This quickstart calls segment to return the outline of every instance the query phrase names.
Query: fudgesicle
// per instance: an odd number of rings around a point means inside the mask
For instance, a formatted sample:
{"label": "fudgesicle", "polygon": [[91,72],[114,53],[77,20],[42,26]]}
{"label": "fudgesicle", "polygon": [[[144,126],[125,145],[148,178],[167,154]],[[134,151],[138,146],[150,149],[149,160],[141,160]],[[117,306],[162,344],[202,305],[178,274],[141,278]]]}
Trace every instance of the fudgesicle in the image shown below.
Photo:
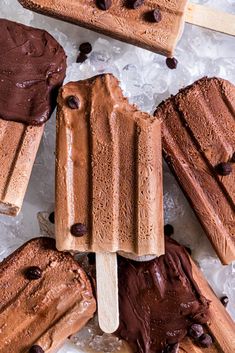
{"label": "fudgesicle", "polygon": [[50,238],[36,238],[29,241],[7,258],[0,265],[0,353],[24,353],[29,352],[52,353],[56,352],[69,336],[82,328],[93,315],[96,309],[96,304],[89,279],[78,263],[73,258],[70,254],[57,251],[55,247],[55,241]]}
{"label": "fudgesicle", "polygon": [[175,174],[183,190],[188,198],[206,233],[222,262],[228,264],[235,259],[235,87],[228,81],[217,78],[203,78],[190,86],[182,90],[175,96],[162,103],[155,112],[155,116],[162,122],[162,139],[164,156],[169,166]]}
{"label": "fudgesicle", "polygon": [[3,19],[0,19],[0,134],[0,213],[14,216],[20,211],[36,155],[44,129],[44,124],[49,118],[56,104],[57,91],[64,79],[66,67],[66,57],[64,51],[57,41],[45,31],[37,29]]}
{"label": "fudgesicle", "polygon": [[56,17],[79,25],[115,38],[167,56],[172,56],[177,43],[181,36],[184,26],[184,19],[188,1],[186,0],[163,0],[153,1],[147,0],[143,1],[127,0],[81,0],[77,1],[61,0],[18,0],[25,7],[43,14]]}
{"label": "fudgesicle", "polygon": [[84,81],[67,83],[60,91],[58,99],[56,165],[56,201],[55,230],[58,250],[65,250],[101,252],[114,252],[121,251],[139,256],[146,255],[160,255],[164,253],[163,218],[162,166],[161,149],[161,124],[157,119],[139,111],[124,98],[117,79],[112,74],[104,74]]}

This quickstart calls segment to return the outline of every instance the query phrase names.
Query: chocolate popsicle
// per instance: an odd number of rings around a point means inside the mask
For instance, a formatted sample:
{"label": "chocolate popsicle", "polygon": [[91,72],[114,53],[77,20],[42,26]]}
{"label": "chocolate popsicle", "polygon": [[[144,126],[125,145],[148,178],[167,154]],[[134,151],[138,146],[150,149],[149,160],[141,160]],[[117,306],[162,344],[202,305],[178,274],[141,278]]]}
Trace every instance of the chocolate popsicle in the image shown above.
{"label": "chocolate popsicle", "polygon": [[186,0],[81,0],[77,1],[59,0],[18,0],[24,7],[37,12],[71,22],[128,43],[133,44],[152,51],[170,57],[174,54],[174,50],[182,34],[185,22],[193,24],[231,35],[235,35],[235,16],[209,7],[198,4],[190,3]]}
{"label": "chocolate popsicle", "polygon": [[0,19],[0,135],[0,213],[16,216],[20,211],[36,155],[44,129],[44,124],[49,118],[55,106],[58,89],[62,83],[65,76],[66,64],[66,57],[63,49],[54,38],[50,36],[47,32],[3,19]]}
{"label": "chocolate popsicle", "polygon": [[93,296],[90,282],[85,273],[82,269],[70,254],[58,252],[55,247],[55,240],[48,238],[35,238],[25,244],[2,262],[0,266],[0,353],[21,353],[30,352],[33,346],[39,346],[42,350],[32,350],[34,352],[54,353],[64,343],[67,337],[81,329],[93,315],[96,309],[96,304]]}
{"label": "chocolate popsicle", "polygon": [[106,10],[102,9],[102,1],[90,0],[69,1],[65,0],[19,0],[20,3],[27,8],[44,14],[54,16],[74,23],[84,27],[107,35],[115,38],[167,56],[172,56],[174,50],[183,30],[184,24],[184,15],[187,3],[187,0],[173,0],[169,1],[165,0],[143,2],[142,6],[133,6],[137,1],[129,1],[114,0],[105,2],[113,5]]}
{"label": "chocolate popsicle", "polygon": [[93,252],[116,252],[121,251],[139,256],[146,255],[160,256],[164,252],[162,189],[161,132],[161,126],[159,121],[146,113],[140,112],[124,98],[117,79],[112,74],[104,74],[87,80],[69,83],[61,89],[58,100],[56,161],[56,208],[55,227],[57,248],[61,250]]}
{"label": "chocolate popsicle", "polygon": [[117,266],[116,259],[116,252],[121,251],[128,255],[143,256],[147,255],[154,257],[164,253],[163,221],[162,160],[161,155],[161,130],[159,121],[147,114],[139,111],[124,98],[117,79],[110,74],[106,74],[82,81],[69,83],[61,89],[58,100],[56,160],[56,187],[55,228],[56,242],[59,250],[96,252],[97,293],[99,322],[103,331],[111,333],[117,329],[118,325]]}
{"label": "chocolate popsicle", "polygon": [[[120,311],[120,326],[117,334],[132,345],[134,352],[148,353],[207,352],[230,353],[235,352],[234,323],[219,300],[215,295],[199,270],[190,258],[185,249],[172,239],[166,238],[166,254],[152,261],[140,263],[119,257],[119,289]],[[211,341],[207,335],[205,340],[205,334],[213,337]],[[210,348],[202,348],[206,346]]]}
{"label": "chocolate popsicle", "polygon": [[235,259],[235,166],[234,162],[235,142],[235,87],[228,81],[217,78],[203,78],[192,85],[182,90],[175,96],[160,104],[154,115],[163,122],[162,135],[163,151],[167,163],[176,176],[214,248],[223,263],[228,264]]}

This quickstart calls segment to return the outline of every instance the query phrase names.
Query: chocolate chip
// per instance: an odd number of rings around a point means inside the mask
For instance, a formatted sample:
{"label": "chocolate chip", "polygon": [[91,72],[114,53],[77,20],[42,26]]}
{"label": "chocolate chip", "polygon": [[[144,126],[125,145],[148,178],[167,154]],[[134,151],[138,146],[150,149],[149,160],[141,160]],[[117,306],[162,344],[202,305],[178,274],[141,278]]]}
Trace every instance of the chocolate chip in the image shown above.
{"label": "chocolate chip", "polygon": [[29,353],[45,353],[45,351],[38,345],[34,345],[30,348]]}
{"label": "chocolate chip", "polygon": [[154,21],[158,23],[162,20],[162,16],[160,10],[159,9],[155,9],[153,12],[153,17]]}
{"label": "chocolate chip", "polygon": [[55,212],[51,212],[48,218],[51,223],[54,224],[55,222]]}
{"label": "chocolate chip", "polygon": [[112,4],[112,0],[97,0],[96,3],[98,7],[102,10],[108,10],[111,6]]}
{"label": "chocolate chip", "polygon": [[178,353],[179,351],[179,343],[177,343],[173,345],[168,345],[165,350],[165,353]]}
{"label": "chocolate chip", "polygon": [[196,339],[197,339],[203,335],[204,331],[202,325],[197,324],[193,324],[189,329],[188,331],[188,335],[193,338]]}
{"label": "chocolate chip", "polygon": [[192,250],[188,247],[185,246],[186,251],[189,253],[190,256],[192,254]]}
{"label": "chocolate chip", "polygon": [[221,303],[225,306],[223,307],[227,307],[227,306],[229,302],[229,298],[226,296],[224,296],[220,298]]}
{"label": "chocolate chip", "polygon": [[144,0],[136,0],[134,1],[133,2],[133,6],[132,4],[133,9],[137,9],[138,8],[144,4]]}
{"label": "chocolate chip", "polygon": [[79,46],[79,48],[80,52],[85,54],[89,54],[92,50],[92,46],[89,42],[85,42],[83,43]]}
{"label": "chocolate chip", "polygon": [[174,229],[172,225],[170,224],[166,224],[164,227],[164,235],[169,236],[169,237],[174,234]]}
{"label": "chocolate chip", "polygon": [[87,229],[85,225],[81,223],[77,223],[73,225],[72,225],[70,230],[71,234],[77,237],[80,237],[86,234],[87,233]]}
{"label": "chocolate chip", "polygon": [[224,176],[228,176],[232,171],[232,167],[230,163],[222,162],[223,163],[219,163],[216,167],[216,170],[219,175]]}
{"label": "chocolate chip", "polygon": [[235,163],[235,152],[234,152],[231,158],[231,163]]}
{"label": "chocolate chip", "polygon": [[198,342],[199,342],[200,346],[204,347],[205,348],[206,348],[212,345],[213,343],[212,337],[208,334],[205,334],[201,335]]}
{"label": "chocolate chip", "polygon": [[25,275],[27,279],[32,280],[36,280],[40,278],[41,278],[42,274],[42,270],[39,267],[35,266],[31,266],[33,267],[29,267],[25,272]]}
{"label": "chocolate chip", "polygon": [[77,55],[76,63],[82,63],[86,61],[88,57],[87,56],[86,54],[81,52],[82,53],[79,53],[78,57]]}
{"label": "chocolate chip", "polygon": [[80,103],[79,99],[75,96],[71,95],[72,96],[67,97],[67,104],[69,108],[74,109],[78,109],[80,104]]}
{"label": "chocolate chip", "polygon": [[95,264],[96,256],[95,258],[95,253],[90,253],[86,256],[88,256],[89,263],[90,265],[94,265]]}
{"label": "chocolate chip", "polygon": [[178,64],[178,60],[175,58],[167,58],[166,60],[166,64],[168,68],[172,69],[176,69]]}

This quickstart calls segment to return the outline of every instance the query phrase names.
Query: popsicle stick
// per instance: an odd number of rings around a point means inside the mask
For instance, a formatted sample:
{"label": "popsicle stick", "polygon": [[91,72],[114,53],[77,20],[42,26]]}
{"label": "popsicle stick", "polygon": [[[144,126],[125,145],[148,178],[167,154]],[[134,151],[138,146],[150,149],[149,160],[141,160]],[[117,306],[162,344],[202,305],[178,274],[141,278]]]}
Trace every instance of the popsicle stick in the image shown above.
{"label": "popsicle stick", "polygon": [[116,331],[119,325],[119,316],[118,293],[118,287],[117,264],[117,257],[116,253],[96,253],[96,269],[97,291],[98,313],[98,317],[99,325],[102,330],[107,333],[112,333]]}
{"label": "popsicle stick", "polygon": [[235,15],[227,13],[207,7],[202,5],[194,4],[190,3],[187,8],[185,17],[185,21],[188,23],[220,32],[231,35],[235,36]]}

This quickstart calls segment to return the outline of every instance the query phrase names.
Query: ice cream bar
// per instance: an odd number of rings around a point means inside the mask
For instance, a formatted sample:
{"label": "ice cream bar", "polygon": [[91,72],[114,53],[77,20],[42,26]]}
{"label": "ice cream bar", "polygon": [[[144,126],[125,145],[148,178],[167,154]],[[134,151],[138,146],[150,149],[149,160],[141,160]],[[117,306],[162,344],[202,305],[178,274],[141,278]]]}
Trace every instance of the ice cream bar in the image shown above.
{"label": "ice cream bar", "polygon": [[161,255],[164,251],[163,222],[162,191],[161,136],[161,125],[157,119],[139,111],[124,98],[116,78],[110,74],[106,74],[82,81],[69,83],[61,89],[58,100],[56,164],[56,213],[55,226],[57,246],[59,250],[103,252],[114,252],[121,251],[139,256],[144,255]]}
{"label": "ice cream bar", "polygon": [[171,56],[183,30],[184,22],[184,14],[188,0],[175,0],[169,1],[165,0],[153,1],[144,1],[142,6],[134,8],[134,4],[138,1],[126,1],[116,0],[112,1],[112,6],[106,11],[102,10],[100,3],[103,1],[89,0],[72,1],[62,0],[55,1],[51,0],[20,0],[21,4],[29,9],[34,10],[47,15],[51,15],[66,20],[126,42],[160,53],[167,56]]}
{"label": "ice cream bar", "polygon": [[207,7],[196,4],[188,4],[188,0],[125,0],[81,0],[77,1],[59,0],[18,0],[22,5],[31,10],[47,15],[56,17],[77,24],[81,26],[115,38],[167,56],[172,56],[183,31],[185,19],[187,22],[233,35],[235,35],[235,16],[214,10]]}
{"label": "ice cream bar", "polygon": [[[96,252],[96,263],[98,308],[100,327],[106,332],[113,332],[118,326],[117,264],[116,259],[116,252],[121,251],[127,254],[159,256],[164,253],[163,220],[162,185],[161,134],[160,123],[157,119],[139,111],[124,98],[116,78],[110,74],[106,74],[82,81],[69,83],[61,89],[58,100],[56,160],[56,187],[55,230],[57,249],[62,250]],[[105,310],[105,316],[100,313]]]}
{"label": "ice cream bar", "polygon": [[227,81],[217,78],[203,78],[192,85],[182,90],[175,96],[162,103],[157,109],[155,114],[163,123],[162,133],[163,149],[166,161],[176,176],[214,248],[223,263],[227,264],[235,259],[235,168],[234,160],[235,146],[234,132],[235,128],[235,87]]}
{"label": "ice cream bar", "polygon": [[235,343],[234,332],[235,326],[233,321],[229,316],[226,310],[209,286],[202,274],[193,262],[185,249],[172,239],[166,237],[166,254],[148,262],[136,262],[119,257],[119,289],[120,311],[120,326],[117,334],[130,343],[134,352],[157,353],[165,352],[174,353],[180,352],[195,353],[207,352],[232,353],[235,349]]}
{"label": "ice cream bar", "polygon": [[[89,280],[82,269],[69,253],[59,253],[55,248],[55,241],[50,238],[35,238],[30,241],[17,250],[0,264],[0,328],[0,353],[16,353],[31,352],[38,352],[51,353],[56,352],[66,339],[69,336],[82,328],[95,312],[96,306]],[[41,348],[36,350],[35,346]]]}
{"label": "ice cream bar", "polygon": [[0,162],[1,166],[0,171],[0,213],[11,215],[15,215],[20,211],[32,168],[44,129],[44,124],[49,118],[55,106],[57,93],[59,87],[62,83],[65,75],[66,63],[66,56],[61,46],[47,32],[22,25],[4,19],[0,19],[0,65],[1,69],[0,76]]}
{"label": "ice cream bar", "polygon": [[1,166],[0,171],[0,213],[15,216],[20,211],[26,190],[33,165],[41,139],[44,130],[44,126],[27,126],[24,124],[11,121],[6,121],[0,118],[0,162]]}

